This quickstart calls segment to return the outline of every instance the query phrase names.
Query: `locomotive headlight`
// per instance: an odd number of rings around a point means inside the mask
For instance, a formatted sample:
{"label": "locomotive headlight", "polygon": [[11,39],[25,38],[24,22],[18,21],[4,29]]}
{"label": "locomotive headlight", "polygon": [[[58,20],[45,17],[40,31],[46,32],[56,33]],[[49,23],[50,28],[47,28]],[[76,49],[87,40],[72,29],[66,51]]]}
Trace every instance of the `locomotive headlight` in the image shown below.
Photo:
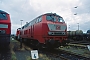
{"label": "locomotive headlight", "polygon": [[53,34],[51,33],[53,32],[48,32],[49,35]]}
{"label": "locomotive headlight", "polygon": [[5,34],[7,32],[4,30],[1,32]]}
{"label": "locomotive headlight", "polygon": [[0,34],[5,34],[7,32],[4,30],[0,30]]}
{"label": "locomotive headlight", "polygon": [[66,33],[64,32],[48,32],[48,35],[66,35]]}
{"label": "locomotive headlight", "polygon": [[48,32],[49,35],[53,35],[55,33],[51,32]]}
{"label": "locomotive headlight", "polygon": [[65,32],[61,33],[64,35],[65,35]]}

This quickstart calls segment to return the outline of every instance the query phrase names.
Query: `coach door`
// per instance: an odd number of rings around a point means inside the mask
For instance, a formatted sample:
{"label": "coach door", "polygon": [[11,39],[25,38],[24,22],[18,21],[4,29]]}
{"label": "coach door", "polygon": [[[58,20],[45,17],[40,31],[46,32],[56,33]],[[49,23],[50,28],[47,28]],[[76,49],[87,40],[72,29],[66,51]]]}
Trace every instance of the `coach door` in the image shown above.
{"label": "coach door", "polygon": [[34,33],[34,25],[32,25],[31,28],[31,36],[33,39]]}

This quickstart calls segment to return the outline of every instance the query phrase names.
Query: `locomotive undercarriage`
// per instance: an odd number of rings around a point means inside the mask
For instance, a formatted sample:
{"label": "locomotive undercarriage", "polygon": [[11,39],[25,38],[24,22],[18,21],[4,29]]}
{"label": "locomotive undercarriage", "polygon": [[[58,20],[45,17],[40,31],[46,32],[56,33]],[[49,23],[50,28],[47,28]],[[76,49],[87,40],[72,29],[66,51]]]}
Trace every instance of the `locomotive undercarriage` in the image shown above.
{"label": "locomotive undercarriage", "polygon": [[50,36],[51,37],[44,37],[44,42],[42,43],[38,42],[40,41],[36,39],[31,38],[33,39],[27,39],[23,38],[22,41],[25,43],[31,44],[37,47],[35,47],[36,49],[41,48],[57,48],[62,45],[65,45],[66,44],[66,40],[65,39],[64,41],[65,37],[61,38],[63,37],[57,37],[59,38],[55,37],[54,38]]}
{"label": "locomotive undercarriage", "polygon": [[4,47],[5,45],[5,47],[8,46],[9,46],[10,42],[10,35],[8,34],[0,34],[0,46]]}
{"label": "locomotive undercarriage", "polygon": [[61,40],[63,41],[59,40],[55,40],[51,39],[53,40],[46,40],[46,46],[48,47],[55,48],[59,48],[57,47],[62,46],[66,45],[67,41],[68,40]]}
{"label": "locomotive undercarriage", "polygon": [[54,41],[56,40],[51,39],[49,40],[44,41],[46,42],[46,46],[50,48],[56,48],[60,46],[60,41],[58,40]]}

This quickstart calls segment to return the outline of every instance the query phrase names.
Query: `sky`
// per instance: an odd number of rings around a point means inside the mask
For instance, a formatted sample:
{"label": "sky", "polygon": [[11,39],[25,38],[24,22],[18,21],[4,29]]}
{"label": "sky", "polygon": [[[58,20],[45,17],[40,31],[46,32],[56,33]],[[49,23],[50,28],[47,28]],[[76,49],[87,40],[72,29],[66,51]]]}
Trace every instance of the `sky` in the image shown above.
{"label": "sky", "polygon": [[[11,22],[11,32],[12,34],[16,34],[17,27],[18,28],[22,27],[21,26],[21,21],[19,20],[23,20],[22,23],[22,25],[25,25],[27,21],[28,22],[29,22],[35,18],[43,14],[48,13],[52,13],[50,12],[55,13],[61,16],[62,16],[65,21],[67,25],[67,30],[69,30],[74,31],[78,29],[78,24],[79,26],[79,30],[82,30],[84,32],[88,32],[86,31],[90,29],[90,0],[0,0],[0,10],[6,11],[6,12],[10,14]],[[75,8],[76,7],[78,8]]]}

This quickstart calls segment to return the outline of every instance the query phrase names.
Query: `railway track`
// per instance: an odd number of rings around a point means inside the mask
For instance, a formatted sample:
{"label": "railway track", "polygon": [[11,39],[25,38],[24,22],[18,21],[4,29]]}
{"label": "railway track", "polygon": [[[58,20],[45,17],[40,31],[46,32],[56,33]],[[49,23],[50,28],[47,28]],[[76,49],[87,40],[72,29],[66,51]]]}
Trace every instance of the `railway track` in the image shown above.
{"label": "railway track", "polygon": [[74,41],[76,42],[71,42],[66,45],[69,46],[76,47],[83,48],[87,49],[88,47],[86,46],[90,45],[90,42],[86,41]]}
{"label": "railway track", "polygon": [[[85,56],[77,55],[70,52],[68,52],[63,50],[60,50],[60,49],[46,50],[44,49],[44,50],[42,50],[44,54],[46,54],[48,57],[51,57],[51,60],[54,60],[55,58],[57,58],[57,60],[60,60],[61,59],[61,60],[90,60],[90,58],[84,57]],[[53,58],[54,58],[54,59]]]}
{"label": "railway track", "polygon": [[[49,58],[46,60],[90,60],[90,57],[86,57],[82,55],[70,52],[71,51],[67,51],[60,49],[49,49],[43,48],[45,49],[40,49],[38,50],[39,54],[40,55],[41,54],[46,56],[47,57]],[[26,50],[30,51],[34,49],[34,46],[25,44],[25,48],[24,46],[25,50]],[[38,60],[42,59],[40,56],[39,58]],[[30,47],[27,49],[26,46]],[[69,45],[72,46],[76,46],[74,45]],[[81,46],[83,46],[82,44]],[[79,47],[78,45],[77,47]],[[44,56],[43,58],[45,58]]]}
{"label": "railway track", "polygon": [[[46,48],[38,50],[40,55],[40,53],[45,54],[46,54],[46,56],[52,60],[90,60],[90,58],[89,57],[85,57],[79,54],[73,53],[72,52],[59,49],[47,49]],[[86,48],[86,46],[82,45],[70,45],[72,46],[76,47],[75,46],[79,47],[83,47]],[[33,49],[34,46],[28,46],[31,47]]]}
{"label": "railway track", "polygon": [[[70,52],[64,50],[56,49],[44,49],[46,48],[38,50],[40,55],[40,53],[45,54],[46,54],[46,56],[52,60],[90,60],[90,58],[89,57],[85,57],[81,55]],[[33,50],[33,47],[32,48]]]}
{"label": "railway track", "polygon": [[89,45],[90,43],[90,41],[72,41],[69,43],[74,44],[78,44],[85,45]]}
{"label": "railway track", "polygon": [[77,49],[77,47],[81,48],[85,49],[83,48],[87,49],[87,45],[77,44],[67,44],[67,46],[76,47]]}

